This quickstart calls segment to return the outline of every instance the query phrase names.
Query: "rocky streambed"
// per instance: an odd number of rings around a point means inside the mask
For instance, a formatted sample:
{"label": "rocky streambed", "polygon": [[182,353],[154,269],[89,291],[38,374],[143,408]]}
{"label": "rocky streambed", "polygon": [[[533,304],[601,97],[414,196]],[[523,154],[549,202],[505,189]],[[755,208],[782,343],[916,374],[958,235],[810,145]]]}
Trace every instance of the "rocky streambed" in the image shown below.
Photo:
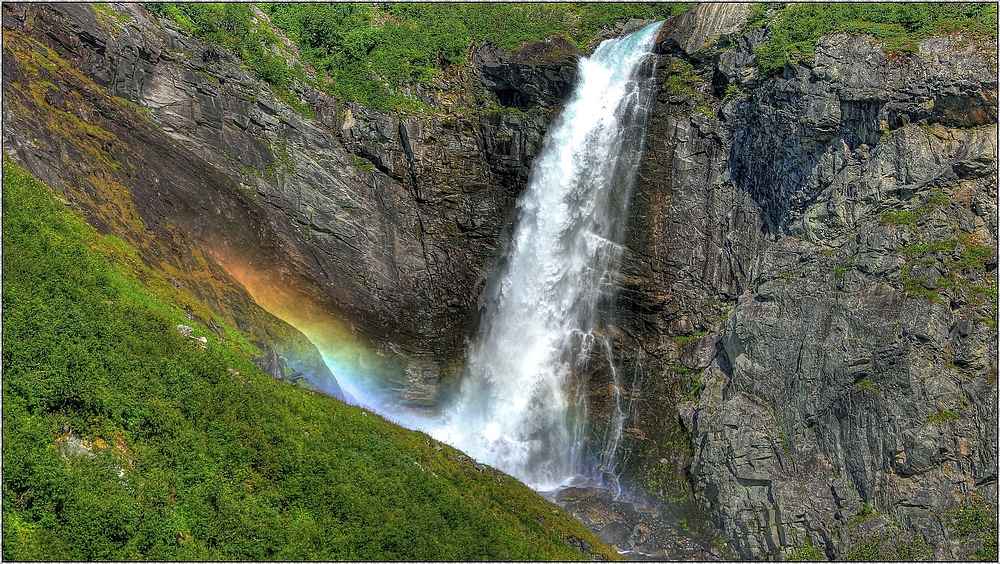
{"label": "rocky streambed", "polygon": [[704,512],[691,504],[677,504],[640,492],[623,492],[584,482],[577,485],[543,493],[543,495],[570,513],[626,558],[637,561],[715,561],[734,556],[714,527],[704,519]]}

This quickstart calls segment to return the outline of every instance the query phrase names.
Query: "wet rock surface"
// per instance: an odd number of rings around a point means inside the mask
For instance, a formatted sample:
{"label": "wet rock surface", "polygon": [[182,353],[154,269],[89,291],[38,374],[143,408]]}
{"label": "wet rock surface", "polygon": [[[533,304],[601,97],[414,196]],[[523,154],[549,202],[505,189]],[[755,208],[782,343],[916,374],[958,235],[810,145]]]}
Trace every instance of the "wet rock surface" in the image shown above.
{"label": "wet rock surface", "polygon": [[626,496],[617,495],[612,490],[592,487],[568,487],[550,495],[556,504],[562,507],[596,533],[598,537],[630,560],[713,561],[724,559],[724,553],[705,539],[696,536],[696,517],[692,516],[690,525],[687,518],[680,516],[677,508],[643,494]]}

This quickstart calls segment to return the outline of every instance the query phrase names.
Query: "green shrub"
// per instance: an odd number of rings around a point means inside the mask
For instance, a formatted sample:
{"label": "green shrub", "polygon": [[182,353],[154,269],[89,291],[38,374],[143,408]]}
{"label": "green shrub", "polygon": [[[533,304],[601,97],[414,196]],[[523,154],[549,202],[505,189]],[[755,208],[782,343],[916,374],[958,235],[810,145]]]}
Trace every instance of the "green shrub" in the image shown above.
{"label": "green shrub", "polygon": [[881,222],[888,225],[914,225],[916,221],[920,216],[918,212],[907,210],[890,210],[882,213]]}
{"label": "green shrub", "polygon": [[[508,50],[555,35],[561,35],[585,50],[604,28],[631,18],[661,20],[685,10],[694,3],[585,3],[581,4],[519,3],[265,3],[259,5],[277,27],[298,44],[302,58],[319,71],[327,90],[335,96],[381,110],[422,110],[421,102],[402,93],[407,84],[427,82],[444,68],[465,62],[470,44],[490,41]],[[146,6],[158,16],[169,18],[190,33],[233,50],[256,75],[286,94],[293,76],[305,80],[301,72],[287,67],[286,62],[270,53],[277,40],[265,27],[251,23],[252,5],[245,4],[185,3],[150,4]]]}
{"label": "green shrub", "polygon": [[312,110],[289,90],[295,78],[306,82],[306,78],[301,69],[291,68],[284,58],[275,52],[278,40],[274,32],[261,23],[254,23],[252,5],[239,3],[150,3],[145,6],[155,15],[170,19],[186,31],[206,41],[227,48],[243,60],[247,67],[254,75],[272,86],[277,96],[288,103],[298,112],[306,117],[313,117]]}
{"label": "green shrub", "polygon": [[470,44],[488,41],[513,50],[525,42],[540,41],[551,35],[561,35],[585,49],[603,28],[632,17],[662,19],[687,8],[690,4],[627,4],[612,3],[574,4],[476,3],[298,4],[273,3],[263,5],[273,22],[298,44],[304,58],[331,80],[328,89],[335,96],[382,110],[420,108],[401,93],[404,87],[415,82],[426,82],[443,69],[465,61]]}
{"label": "green shrub", "polygon": [[986,502],[980,499],[966,502],[944,515],[944,522],[960,537],[966,540],[966,542],[978,540],[981,544],[974,556],[984,561],[996,561],[998,553],[997,520],[992,516],[994,512]]}
{"label": "green shrub", "polygon": [[876,535],[871,538],[864,539],[856,544],[846,553],[845,561],[863,561],[867,562],[880,561],[912,561],[929,559],[933,554],[931,548],[923,538],[906,535]]}
{"label": "green shrub", "polygon": [[925,419],[925,424],[930,424],[941,423],[963,419],[966,418],[962,415],[949,410],[943,410],[929,416]]}
{"label": "green shrub", "polygon": [[786,560],[791,561],[822,561],[827,560],[825,553],[812,545],[811,541],[807,538],[804,545],[794,547],[795,551],[788,555]]}
{"label": "green shrub", "polygon": [[868,392],[877,393],[878,389],[877,384],[871,379],[866,378],[857,382],[857,386],[861,389]]}
{"label": "green shrub", "polygon": [[873,507],[870,503],[862,502],[859,508],[857,517],[861,519],[866,519],[874,516],[875,512]]}
{"label": "green shrub", "polygon": [[[768,28],[767,41],[755,49],[761,71],[765,76],[777,73],[785,64],[811,60],[815,53],[815,42],[822,36],[842,32],[852,34],[868,34],[883,42],[887,51],[914,51],[918,42],[930,36],[960,31],[968,36],[987,38],[995,37],[997,32],[997,5],[992,3],[797,3],[778,10],[771,18]],[[753,7],[746,28],[759,27],[766,20],[767,6]]]}

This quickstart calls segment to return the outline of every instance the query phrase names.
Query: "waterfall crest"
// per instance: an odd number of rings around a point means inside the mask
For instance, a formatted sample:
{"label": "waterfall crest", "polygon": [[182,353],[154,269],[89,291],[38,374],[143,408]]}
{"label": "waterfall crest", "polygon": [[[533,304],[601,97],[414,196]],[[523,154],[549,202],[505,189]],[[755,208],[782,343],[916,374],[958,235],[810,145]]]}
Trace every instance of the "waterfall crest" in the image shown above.
{"label": "waterfall crest", "polygon": [[603,42],[591,57],[580,60],[579,81],[569,102],[551,127],[540,155],[534,161],[527,188],[518,201],[518,218],[510,247],[481,301],[482,323],[469,348],[469,360],[457,398],[444,414],[441,426],[427,430],[433,435],[518,478],[537,490],[552,489],[583,471],[582,442],[586,413],[585,384],[578,375],[594,343],[599,302],[610,297],[621,257],[621,245],[633,183],[644,143],[646,119],[655,88],[653,46],[661,23],[656,22],[629,36]]}

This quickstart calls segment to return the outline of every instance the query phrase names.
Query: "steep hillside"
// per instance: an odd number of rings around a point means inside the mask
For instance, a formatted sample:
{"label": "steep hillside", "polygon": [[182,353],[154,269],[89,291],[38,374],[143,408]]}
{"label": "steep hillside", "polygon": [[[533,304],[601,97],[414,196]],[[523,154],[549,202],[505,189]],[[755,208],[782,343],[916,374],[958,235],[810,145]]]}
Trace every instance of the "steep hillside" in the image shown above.
{"label": "steep hillside", "polygon": [[249,361],[255,350],[238,330],[222,325],[218,334],[186,327],[185,296],[143,265],[130,247],[117,238],[99,235],[56,200],[51,190],[5,159],[3,170],[3,378],[4,560],[312,560],[511,560],[609,558],[618,557],[578,522],[512,478],[475,463],[456,450],[396,426],[369,412],[268,377]]}
{"label": "steep hillside", "polygon": [[[449,81],[414,86],[433,111],[416,114],[385,113],[334,98],[306,82],[293,83],[299,105],[286,103],[287,92],[255,78],[227,48],[192,37],[138,5],[12,4],[5,7],[5,144],[17,160],[54,187],[67,186],[66,194],[100,229],[118,232],[138,249],[146,262],[193,290],[231,323],[255,333],[268,324],[252,322],[254,305],[238,298],[245,287],[260,305],[310,332],[313,341],[336,341],[323,352],[341,363],[340,369],[375,376],[405,404],[427,407],[437,403],[440,384],[461,365],[465,338],[476,318],[476,302],[497,253],[500,237],[558,98],[533,99],[531,108],[500,105],[473,62]],[[572,63],[580,53],[562,43],[527,57],[499,49],[481,63],[503,76],[541,76]],[[555,74],[552,84],[573,79],[572,73]],[[315,120],[299,113],[301,103],[307,103]],[[503,91],[505,82],[500,78],[487,84]],[[292,352],[278,351],[290,362],[299,361]]]}

